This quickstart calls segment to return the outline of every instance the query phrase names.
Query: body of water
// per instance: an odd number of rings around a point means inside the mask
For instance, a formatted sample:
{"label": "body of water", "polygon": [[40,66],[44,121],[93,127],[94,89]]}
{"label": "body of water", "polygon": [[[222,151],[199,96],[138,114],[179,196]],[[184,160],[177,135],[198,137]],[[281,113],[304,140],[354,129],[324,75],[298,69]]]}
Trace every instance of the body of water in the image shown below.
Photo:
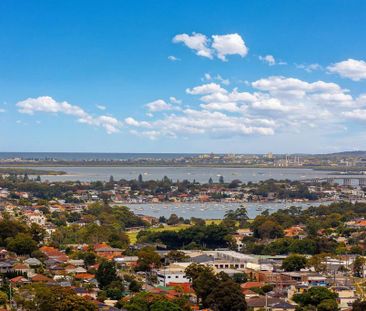
{"label": "body of water", "polygon": [[293,206],[298,206],[304,208],[311,206],[317,206],[321,204],[327,205],[332,202],[315,202],[313,203],[247,203],[243,204],[239,203],[181,203],[175,204],[171,203],[167,204],[123,204],[130,208],[134,213],[157,217],[163,216],[168,217],[173,213],[184,218],[189,218],[194,217],[206,219],[223,219],[226,212],[230,210],[234,210],[242,206],[247,208],[249,218],[253,219],[267,209],[268,209],[270,213],[274,212],[280,209],[284,209]]}
{"label": "body of water", "polygon": [[89,161],[93,160],[106,161],[113,161],[135,159],[172,159],[182,157],[192,157],[198,154],[184,153],[118,153],[88,153],[66,152],[0,152],[0,159],[6,159],[17,158],[27,160],[37,160],[52,159],[66,161]]}
{"label": "body of water", "polygon": [[[111,175],[115,180],[126,179],[126,180],[137,179],[139,174],[142,174],[144,180],[159,180],[166,176],[174,181],[179,180],[181,181],[185,179],[191,181],[195,180],[201,183],[207,183],[211,177],[216,183],[222,175],[225,181],[229,182],[235,179],[239,179],[243,182],[256,182],[270,179],[281,180],[287,179],[292,180],[298,180],[333,177],[344,178],[348,175],[328,175],[332,172],[326,171],[317,171],[310,169],[288,168],[244,168],[212,167],[119,167],[41,167],[29,167],[29,168],[45,170],[56,170],[68,172],[66,175],[50,176],[43,176],[42,179],[52,181],[98,181],[108,181]],[[349,177],[358,177],[356,174]],[[366,177],[361,174],[359,177]]]}

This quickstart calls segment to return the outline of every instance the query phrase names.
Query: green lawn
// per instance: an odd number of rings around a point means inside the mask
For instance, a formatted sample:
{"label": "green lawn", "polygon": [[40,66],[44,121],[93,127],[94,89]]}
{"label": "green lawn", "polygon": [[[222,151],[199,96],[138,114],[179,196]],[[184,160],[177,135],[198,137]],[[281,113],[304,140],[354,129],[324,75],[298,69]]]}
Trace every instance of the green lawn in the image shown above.
{"label": "green lawn", "polygon": [[222,221],[221,219],[207,219],[206,221],[206,225],[213,224],[219,225]]}
{"label": "green lawn", "polygon": [[[184,224],[178,224],[180,225],[172,226],[166,226],[162,227],[152,228],[146,229],[149,231],[153,232],[172,231],[178,231],[189,227],[192,225]],[[140,230],[135,230],[137,231],[131,231],[127,232],[128,238],[129,236],[130,242],[131,244],[135,244],[137,240],[137,235],[139,231]]]}
{"label": "green lawn", "polygon": [[131,244],[135,244],[137,240],[137,237],[138,231],[130,231],[126,232],[126,233],[129,238]]}

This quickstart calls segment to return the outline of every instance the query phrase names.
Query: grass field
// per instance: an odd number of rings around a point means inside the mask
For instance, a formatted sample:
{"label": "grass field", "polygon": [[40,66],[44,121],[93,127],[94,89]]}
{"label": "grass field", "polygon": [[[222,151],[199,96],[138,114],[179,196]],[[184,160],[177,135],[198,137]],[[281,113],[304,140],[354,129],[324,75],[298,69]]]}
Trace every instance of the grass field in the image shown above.
{"label": "grass field", "polygon": [[219,225],[222,221],[221,219],[207,219],[206,221],[205,219],[206,225],[213,224]]}
{"label": "grass field", "polygon": [[[147,229],[148,231],[153,232],[172,231],[178,231],[189,227],[192,225],[186,224],[178,224],[180,225],[168,226],[152,228]],[[132,244],[135,244],[137,240],[137,235],[139,231],[140,230],[136,230],[134,231],[128,231],[127,234],[130,240],[131,245]],[[213,219],[211,220],[206,220],[206,225],[212,224],[212,223],[216,224],[220,224],[222,220],[218,219]]]}
{"label": "grass field", "polygon": [[[189,227],[192,225],[180,224],[179,225],[173,226],[166,226],[159,228],[160,227],[155,228],[151,228],[147,229],[148,231],[153,232],[172,231],[178,231]],[[140,230],[135,230],[137,231],[128,231],[127,234],[130,240],[131,245],[132,244],[135,244],[137,240],[137,235]]]}

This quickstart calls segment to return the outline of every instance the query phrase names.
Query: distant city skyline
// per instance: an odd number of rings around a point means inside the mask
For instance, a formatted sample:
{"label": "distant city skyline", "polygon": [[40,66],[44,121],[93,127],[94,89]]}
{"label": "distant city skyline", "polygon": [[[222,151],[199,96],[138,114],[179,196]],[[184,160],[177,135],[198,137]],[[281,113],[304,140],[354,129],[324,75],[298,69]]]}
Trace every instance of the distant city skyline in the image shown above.
{"label": "distant city skyline", "polygon": [[366,149],[366,45],[362,25],[366,19],[366,2],[359,0],[337,1],[207,1],[82,1],[62,2],[5,0],[0,2],[0,152],[110,152],[141,153],[224,153],[259,154],[328,153]]}

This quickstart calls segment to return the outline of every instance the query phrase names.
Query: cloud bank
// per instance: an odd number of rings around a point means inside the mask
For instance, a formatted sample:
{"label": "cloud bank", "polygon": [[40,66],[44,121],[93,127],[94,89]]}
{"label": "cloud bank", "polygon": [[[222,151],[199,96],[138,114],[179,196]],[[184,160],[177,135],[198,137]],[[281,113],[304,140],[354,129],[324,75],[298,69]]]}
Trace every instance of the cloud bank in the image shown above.
{"label": "cloud bank", "polygon": [[36,113],[43,113],[62,114],[72,116],[76,118],[78,122],[98,127],[105,129],[108,134],[119,132],[120,128],[122,127],[122,123],[115,118],[111,116],[103,115],[97,116],[93,116],[88,113],[80,107],[75,105],[72,105],[65,101],[61,102],[58,102],[49,96],[42,96],[35,98],[28,98],[24,100],[17,103],[18,111],[24,114],[33,115]]}

